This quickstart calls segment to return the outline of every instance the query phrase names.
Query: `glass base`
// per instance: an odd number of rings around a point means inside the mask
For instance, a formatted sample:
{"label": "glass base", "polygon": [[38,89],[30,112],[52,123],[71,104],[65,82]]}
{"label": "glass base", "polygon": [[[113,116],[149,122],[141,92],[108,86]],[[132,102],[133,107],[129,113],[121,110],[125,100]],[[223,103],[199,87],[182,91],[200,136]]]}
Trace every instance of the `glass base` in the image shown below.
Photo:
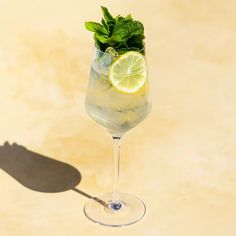
{"label": "glass base", "polygon": [[92,222],[107,226],[117,227],[129,225],[135,223],[141,219],[144,215],[146,211],[146,208],[143,202],[134,196],[124,193],[119,193],[120,198],[121,202],[113,204],[111,200],[112,198],[112,193],[109,193],[104,196],[92,199],[85,204],[84,209],[84,213]]}

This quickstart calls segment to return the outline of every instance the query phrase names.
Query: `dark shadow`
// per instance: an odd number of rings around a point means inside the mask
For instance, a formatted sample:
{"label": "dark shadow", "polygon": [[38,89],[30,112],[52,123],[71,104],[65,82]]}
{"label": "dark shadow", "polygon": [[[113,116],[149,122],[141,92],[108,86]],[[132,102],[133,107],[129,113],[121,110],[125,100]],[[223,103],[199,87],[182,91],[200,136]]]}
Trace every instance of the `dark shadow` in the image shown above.
{"label": "dark shadow", "polygon": [[20,183],[29,189],[41,192],[53,193],[54,192],[60,192],[72,189],[81,182],[81,174],[77,169],[70,165],[65,163],[39,154],[35,152],[29,150],[22,146],[16,144],[10,145],[6,141],[3,146],[0,146],[0,168],[11,176]]}
{"label": "dark shadow", "polygon": [[105,207],[109,208],[107,207],[109,207],[107,202],[104,201],[96,197],[94,197],[76,188],[73,188],[72,190],[84,196],[85,197],[90,198],[88,199],[92,199]]}
{"label": "dark shadow", "polygon": [[42,192],[49,193],[64,192],[62,191],[72,190],[90,199],[94,200],[105,207],[107,207],[107,203],[80,190],[75,187],[80,183],[81,179],[81,174],[77,169],[70,165],[65,163],[42,155],[35,152],[31,151],[24,147],[15,143],[11,145],[6,141],[3,146],[0,146],[0,168],[19,182],[19,183],[32,190]]}

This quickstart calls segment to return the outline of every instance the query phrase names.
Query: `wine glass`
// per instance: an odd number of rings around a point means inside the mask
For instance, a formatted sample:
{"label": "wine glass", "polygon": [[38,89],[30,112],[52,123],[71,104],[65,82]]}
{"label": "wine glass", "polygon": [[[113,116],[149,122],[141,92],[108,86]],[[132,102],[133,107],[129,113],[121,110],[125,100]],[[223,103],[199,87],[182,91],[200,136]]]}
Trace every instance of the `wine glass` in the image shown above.
{"label": "wine glass", "polygon": [[[112,192],[96,198],[91,199],[85,204],[84,211],[85,215],[93,222],[108,226],[115,226],[113,227],[128,225],[137,222],[144,216],[146,209],[145,204],[135,196],[125,193],[119,191],[119,170],[120,150],[121,140],[125,133],[143,120],[149,113],[151,109],[151,101],[150,96],[147,70],[147,66],[144,54],[144,49],[139,52],[129,52],[120,56],[114,53],[112,50],[104,52],[95,47],[93,60],[92,62],[86,98],[86,109],[91,118],[106,129],[111,135],[114,142],[114,173],[113,188]],[[110,67],[114,67],[114,62],[121,62],[120,58],[128,64],[136,60],[136,56],[144,59],[139,67],[135,69],[129,68],[127,73],[123,70],[116,72],[115,79],[119,78],[122,80],[131,79],[131,84],[127,82],[127,89],[125,88],[126,84],[124,82],[121,88],[118,86],[122,83],[112,83]],[[142,76],[142,83],[134,82]],[[134,58],[128,56],[134,54]],[[128,57],[124,60],[125,55]],[[120,68],[118,64],[118,69]]]}

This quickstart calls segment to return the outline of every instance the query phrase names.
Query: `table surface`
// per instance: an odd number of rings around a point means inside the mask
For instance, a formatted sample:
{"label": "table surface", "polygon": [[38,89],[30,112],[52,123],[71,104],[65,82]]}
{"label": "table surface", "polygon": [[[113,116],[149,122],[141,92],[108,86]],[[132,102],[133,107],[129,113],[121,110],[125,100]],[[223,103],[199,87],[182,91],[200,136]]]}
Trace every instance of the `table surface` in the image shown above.
{"label": "table surface", "polygon": [[[184,235],[199,236],[236,236],[236,219],[236,89],[236,30],[235,1],[231,0],[220,1],[150,0],[142,3],[135,1],[83,1],[0,0],[0,144],[0,193],[1,197],[0,212],[0,234],[6,236],[56,235],[61,236],[92,235],[180,236]],[[125,136],[122,146],[120,187],[124,191],[138,196],[147,204],[147,212],[142,221],[129,227],[117,228],[103,227],[92,223],[83,215],[83,207],[88,198],[110,191],[112,184],[112,173],[113,151],[112,141],[108,134],[85,113],[84,103],[93,49],[92,35],[84,29],[84,20],[97,20],[101,18],[100,5],[106,5],[112,13],[125,15],[131,12],[134,18],[142,21],[145,27],[147,54],[153,104],[152,111],[148,118]]]}

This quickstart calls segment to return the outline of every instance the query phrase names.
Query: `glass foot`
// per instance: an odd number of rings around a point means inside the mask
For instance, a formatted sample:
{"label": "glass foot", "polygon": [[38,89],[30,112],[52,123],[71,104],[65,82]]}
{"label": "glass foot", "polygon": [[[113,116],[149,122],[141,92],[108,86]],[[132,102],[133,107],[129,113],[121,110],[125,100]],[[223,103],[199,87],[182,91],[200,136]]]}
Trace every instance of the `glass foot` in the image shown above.
{"label": "glass foot", "polygon": [[124,193],[119,193],[121,201],[117,203],[114,203],[111,201],[112,197],[112,193],[109,193],[104,196],[98,197],[99,198],[94,198],[87,202],[84,207],[84,212],[87,217],[92,221],[99,224],[107,226],[117,227],[129,225],[134,223],[140,220],[144,215],[146,211],[146,207],[142,201],[134,196]]}

